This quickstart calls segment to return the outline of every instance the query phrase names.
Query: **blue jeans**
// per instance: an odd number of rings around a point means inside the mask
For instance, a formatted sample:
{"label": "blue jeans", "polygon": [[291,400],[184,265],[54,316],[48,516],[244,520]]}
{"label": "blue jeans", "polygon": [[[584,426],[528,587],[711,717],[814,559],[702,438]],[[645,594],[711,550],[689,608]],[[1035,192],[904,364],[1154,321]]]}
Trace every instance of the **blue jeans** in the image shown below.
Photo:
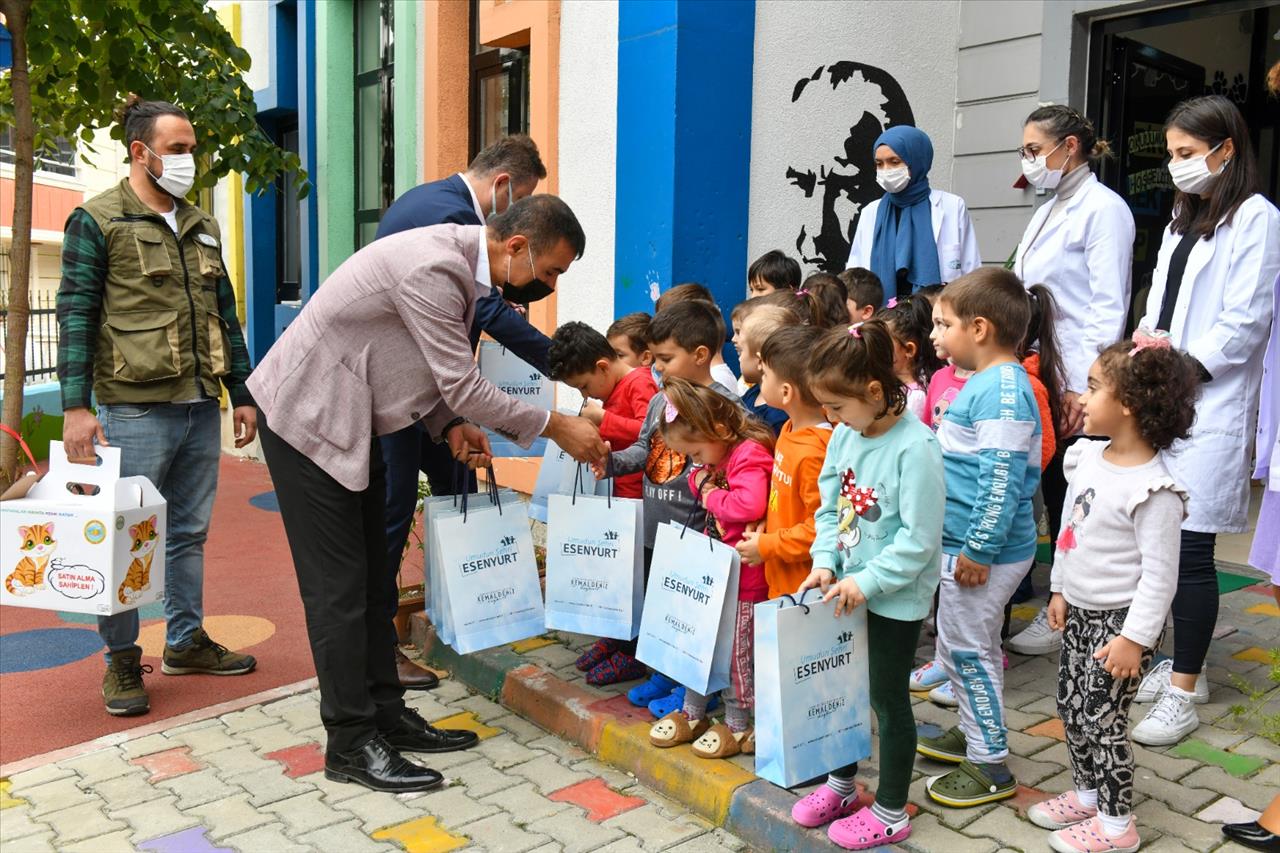
{"label": "blue jeans", "polygon": [[[203,547],[207,538],[218,477],[221,440],[219,405],[214,399],[191,404],[99,405],[98,416],[110,445],[121,449],[121,476],[145,476],[156,486],[167,502],[165,592],[166,644],[177,649],[189,644],[192,633],[201,626],[203,613]],[[133,648],[140,634],[137,609],[98,618],[99,632],[107,648],[106,658],[109,664],[111,652]]]}

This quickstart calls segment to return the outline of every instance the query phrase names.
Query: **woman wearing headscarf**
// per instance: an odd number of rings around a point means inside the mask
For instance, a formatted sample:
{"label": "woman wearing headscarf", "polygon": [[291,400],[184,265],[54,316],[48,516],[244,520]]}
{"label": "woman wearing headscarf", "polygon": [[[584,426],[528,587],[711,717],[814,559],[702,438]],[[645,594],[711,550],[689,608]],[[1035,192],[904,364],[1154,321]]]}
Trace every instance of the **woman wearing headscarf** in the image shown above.
{"label": "woman wearing headscarf", "polygon": [[982,265],[974,228],[963,199],[951,193],[931,188],[928,177],[933,161],[933,147],[928,135],[914,126],[898,125],[885,130],[877,139],[873,148],[877,182],[886,194],[862,210],[846,268],[865,267],[879,275],[886,297],[905,296],[928,285],[949,282]]}

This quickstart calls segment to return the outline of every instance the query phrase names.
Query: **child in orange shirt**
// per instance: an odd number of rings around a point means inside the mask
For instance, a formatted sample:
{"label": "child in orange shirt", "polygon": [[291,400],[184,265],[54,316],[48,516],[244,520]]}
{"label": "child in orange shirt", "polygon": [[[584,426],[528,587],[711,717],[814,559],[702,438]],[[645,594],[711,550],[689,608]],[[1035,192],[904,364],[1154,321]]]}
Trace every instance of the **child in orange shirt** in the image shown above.
{"label": "child in orange shirt", "polygon": [[762,368],[761,397],[768,405],[787,411],[789,418],[777,439],[768,508],[763,528],[745,533],[737,547],[744,563],[763,563],[770,599],[795,592],[811,571],[810,549],[815,541],[815,515],[821,504],[818,480],[832,431],[823,410],[809,389],[807,378],[808,357],[815,337],[811,328],[790,325],[770,334],[758,353]]}

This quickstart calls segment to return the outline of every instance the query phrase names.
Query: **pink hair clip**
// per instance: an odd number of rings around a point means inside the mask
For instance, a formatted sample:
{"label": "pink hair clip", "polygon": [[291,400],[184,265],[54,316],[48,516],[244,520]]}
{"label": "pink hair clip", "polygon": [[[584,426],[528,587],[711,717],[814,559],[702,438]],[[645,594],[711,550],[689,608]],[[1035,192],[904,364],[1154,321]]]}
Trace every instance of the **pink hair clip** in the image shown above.
{"label": "pink hair clip", "polygon": [[798,288],[795,292],[796,298],[801,298],[809,295],[810,291],[806,289],[802,288]]}
{"label": "pink hair clip", "polygon": [[1131,358],[1141,351],[1148,349],[1156,350],[1172,348],[1171,336],[1169,332],[1161,330],[1154,330],[1144,327],[1139,327],[1132,335],[1134,346],[1128,354]]}
{"label": "pink hair clip", "polygon": [[668,399],[665,405],[665,421],[668,423],[672,423],[678,418],[679,414],[674,404]]}
{"label": "pink hair clip", "polygon": [[860,329],[861,323],[851,325],[848,329],[848,333],[856,339],[861,339],[862,335]]}
{"label": "pink hair clip", "polygon": [[886,308],[891,309],[895,308],[898,303],[897,297],[891,297],[886,304]]}

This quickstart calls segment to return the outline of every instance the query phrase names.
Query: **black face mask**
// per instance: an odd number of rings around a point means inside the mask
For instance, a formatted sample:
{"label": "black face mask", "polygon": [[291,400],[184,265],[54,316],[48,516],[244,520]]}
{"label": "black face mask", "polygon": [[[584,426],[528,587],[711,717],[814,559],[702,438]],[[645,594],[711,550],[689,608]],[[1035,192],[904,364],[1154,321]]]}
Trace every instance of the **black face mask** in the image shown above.
{"label": "black face mask", "polygon": [[[554,289],[536,277],[527,284],[516,286],[509,281],[510,269],[510,260],[508,260],[507,280],[504,284],[503,291],[503,297],[509,302],[526,307],[533,303],[544,299],[554,293]],[[529,248],[530,266],[532,272],[534,270],[532,253]]]}

